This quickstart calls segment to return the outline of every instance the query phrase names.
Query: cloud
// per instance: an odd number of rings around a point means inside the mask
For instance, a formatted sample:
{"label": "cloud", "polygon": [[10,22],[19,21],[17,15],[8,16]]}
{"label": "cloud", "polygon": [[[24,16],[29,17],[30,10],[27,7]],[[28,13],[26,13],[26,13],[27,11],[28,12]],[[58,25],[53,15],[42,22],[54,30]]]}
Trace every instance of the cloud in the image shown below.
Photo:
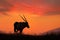
{"label": "cloud", "polygon": [[13,5],[6,0],[0,0],[0,14],[4,14],[2,13],[6,14],[3,12],[8,12]]}
{"label": "cloud", "polygon": [[[11,0],[11,2],[10,3],[8,1],[10,1],[10,0],[7,1],[7,0],[0,0],[0,4],[7,6],[7,7],[11,7],[12,6],[12,4],[15,5],[17,2],[19,6],[19,5],[24,3],[24,4],[30,5],[30,6],[39,6],[40,7],[41,5],[49,5],[54,7],[60,7],[60,0]],[[11,3],[13,3],[11,4]]]}
{"label": "cloud", "polygon": [[60,0],[45,0],[45,3],[52,6],[53,7],[60,7]]}
{"label": "cloud", "polygon": [[37,5],[44,4],[48,4],[56,6],[56,5],[59,6],[60,6],[60,0],[15,0],[18,2],[22,3],[22,2],[33,5]]}
{"label": "cloud", "polygon": [[46,15],[60,15],[60,11],[50,11],[46,12],[45,16]]}
{"label": "cloud", "polygon": [[14,4],[18,3],[20,6],[21,8],[23,4],[24,5],[25,3],[25,6],[29,6],[27,5],[34,7],[32,6],[36,7],[40,7],[41,9],[42,4],[45,8],[45,6],[48,7],[46,6],[56,8],[60,8],[60,0],[13,0],[12,4],[13,3]]}
{"label": "cloud", "polygon": [[[35,12],[36,10],[38,14],[38,11],[40,14],[41,10],[43,13],[43,11],[52,10],[58,10],[60,7],[60,0],[0,0],[0,13],[4,13],[7,12],[11,10],[15,10],[22,11],[20,10],[25,11],[23,10],[28,11],[34,12],[33,11]],[[46,13],[48,13],[48,14],[53,12],[50,11]],[[14,9],[11,9],[12,6]],[[15,6],[17,7],[14,7]],[[51,8],[51,9],[50,10],[50,8]]]}

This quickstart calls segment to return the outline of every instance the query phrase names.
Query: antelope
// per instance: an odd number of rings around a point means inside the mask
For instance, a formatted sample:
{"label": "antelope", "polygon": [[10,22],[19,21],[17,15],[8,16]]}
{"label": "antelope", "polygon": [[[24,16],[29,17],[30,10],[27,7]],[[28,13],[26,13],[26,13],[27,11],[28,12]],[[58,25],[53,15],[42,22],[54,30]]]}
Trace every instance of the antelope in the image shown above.
{"label": "antelope", "polygon": [[22,34],[22,32],[25,27],[30,28],[28,22],[25,17],[26,16],[21,17],[23,16],[19,16],[25,21],[23,22],[15,22],[14,25],[14,32],[16,32],[20,31],[20,34]]}

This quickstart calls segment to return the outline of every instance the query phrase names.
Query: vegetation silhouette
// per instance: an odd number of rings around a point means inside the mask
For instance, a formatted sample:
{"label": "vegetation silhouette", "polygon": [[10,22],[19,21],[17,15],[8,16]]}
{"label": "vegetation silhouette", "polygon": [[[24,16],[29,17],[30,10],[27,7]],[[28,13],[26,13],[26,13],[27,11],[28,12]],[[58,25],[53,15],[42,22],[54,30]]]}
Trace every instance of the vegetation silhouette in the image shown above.
{"label": "vegetation silhouette", "polygon": [[14,32],[18,33],[16,32],[20,31],[20,34],[22,34],[22,32],[25,27],[30,28],[28,22],[23,14],[23,18],[21,15],[20,17],[26,22],[15,22],[14,25]]}
{"label": "vegetation silhouette", "polygon": [[[54,32],[54,31],[56,31],[56,30],[60,30],[58,27],[57,29],[53,29],[52,31],[49,31],[40,35],[29,35],[29,34],[20,34],[20,33],[17,33],[15,34],[15,33],[10,33],[10,34],[7,34],[1,31],[0,31],[0,40],[60,40],[60,31],[59,31],[56,33],[56,32]],[[52,32],[53,31],[53,32]]]}
{"label": "vegetation silhouette", "polygon": [[10,34],[0,33],[0,40],[58,40],[56,39],[60,40],[60,34],[57,35],[53,34],[40,35],[27,35],[18,33],[16,34]]}

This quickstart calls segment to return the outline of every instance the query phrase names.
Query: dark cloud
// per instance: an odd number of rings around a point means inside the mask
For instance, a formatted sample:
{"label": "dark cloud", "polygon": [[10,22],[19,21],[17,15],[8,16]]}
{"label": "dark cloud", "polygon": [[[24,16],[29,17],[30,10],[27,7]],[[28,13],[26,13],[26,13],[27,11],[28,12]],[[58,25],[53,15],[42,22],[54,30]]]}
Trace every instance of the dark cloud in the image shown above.
{"label": "dark cloud", "polygon": [[49,5],[52,5],[54,7],[60,7],[60,0],[45,0],[45,3]]}
{"label": "dark cloud", "polygon": [[[45,5],[43,6],[47,5],[50,6],[49,5],[55,9],[56,10],[57,10],[57,7],[59,10],[60,6],[60,0],[0,0],[0,11],[1,13],[5,13],[11,10],[10,9],[10,8],[17,3],[20,4],[22,4],[22,5],[20,5],[20,6],[17,10],[22,7],[23,4],[26,4],[27,4],[26,7],[27,5],[40,7],[41,5]],[[58,13],[59,15],[59,12],[57,11],[56,11],[51,11],[47,12],[47,15],[57,14]],[[9,3],[9,1],[10,1],[10,2]],[[48,7],[48,8],[49,8],[50,7]],[[21,8],[21,10],[22,10],[22,9]]]}
{"label": "dark cloud", "polygon": [[13,3],[17,3],[22,4],[22,3],[27,4],[31,6],[36,6],[40,7],[42,5],[50,5],[52,7],[56,8],[60,7],[60,0],[13,0],[12,4]]}
{"label": "dark cloud", "polygon": [[0,14],[3,13],[1,14],[6,14],[3,12],[8,12],[13,5],[6,0],[0,0]]}
{"label": "dark cloud", "polygon": [[50,11],[46,12],[45,16],[46,15],[60,15],[60,11]]}
{"label": "dark cloud", "polygon": [[41,6],[41,4],[46,5],[46,4],[51,5],[55,7],[59,6],[58,7],[60,6],[60,0],[11,0],[11,3],[10,3],[6,0],[0,0],[0,4],[3,5],[8,6],[6,7],[11,7],[13,5],[11,4],[12,2],[14,6],[15,3],[23,4],[22,3],[30,5],[33,5],[38,6],[36,5]]}
{"label": "dark cloud", "polygon": [[16,2],[22,2],[30,4],[37,4],[38,5],[39,3],[39,6],[42,2],[42,4],[46,4],[57,5],[59,6],[60,4],[60,0],[16,0]]}
{"label": "dark cloud", "polygon": [[[34,7],[37,6],[38,9],[39,7],[42,8],[41,11],[42,9],[46,9],[48,12],[46,12],[46,15],[57,15],[57,14],[60,14],[60,10],[59,10],[60,9],[60,0],[14,0],[12,2],[14,4],[14,3],[22,4],[23,5],[22,3],[27,4],[27,5],[24,6],[30,5],[29,6],[33,6]],[[56,10],[56,11],[51,11],[51,10]],[[22,6],[19,7],[21,8]],[[43,6],[41,7],[41,6]],[[22,10],[22,9],[21,9]],[[40,10],[40,9],[39,10]],[[49,10],[49,11],[48,10]]]}

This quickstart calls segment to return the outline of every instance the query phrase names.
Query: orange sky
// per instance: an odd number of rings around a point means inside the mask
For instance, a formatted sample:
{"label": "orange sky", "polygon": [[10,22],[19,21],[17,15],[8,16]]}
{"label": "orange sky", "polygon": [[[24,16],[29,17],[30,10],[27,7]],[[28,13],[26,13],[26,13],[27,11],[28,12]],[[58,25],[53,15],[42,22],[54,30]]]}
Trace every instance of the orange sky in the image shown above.
{"label": "orange sky", "polygon": [[[24,0],[23,2],[22,0],[18,1],[18,0],[14,1],[14,0],[10,0],[9,1],[7,0],[8,3],[12,4],[9,6],[7,3],[6,5],[3,5],[3,1],[2,1],[2,4],[3,6],[0,5],[0,31],[2,31],[7,33],[13,33],[14,30],[13,28],[14,27],[13,25],[15,21],[18,21],[19,22],[23,21],[20,17],[19,15],[23,15],[24,14],[28,21],[30,26],[29,30],[28,28],[26,28],[23,30],[23,33],[25,33],[25,34],[40,34],[40,33],[43,33],[56,28],[60,28],[60,7],[58,5],[57,6],[55,4],[48,4],[48,3],[43,2],[42,0],[40,0],[40,2],[39,2],[39,0]],[[8,10],[8,11],[3,11],[3,10]],[[5,12],[6,14],[4,14]],[[6,8],[6,9],[3,9]],[[40,2],[42,2],[40,3]],[[11,6],[11,5],[13,5]],[[2,10],[1,9],[2,8]],[[5,2],[5,1],[4,1]],[[58,2],[58,1],[57,1]]]}
{"label": "orange sky", "polygon": [[[27,28],[26,27],[23,31],[23,33],[28,34],[39,34],[45,32],[46,32],[53,29],[58,28],[60,27],[60,18],[59,20],[60,16],[60,15],[56,15],[48,16],[43,16],[31,14],[24,14],[27,19],[29,23],[30,27],[29,29]],[[14,26],[13,25],[15,21],[22,22],[20,21],[24,21],[19,17],[21,16],[18,16],[23,14],[18,14],[14,12],[13,14],[10,14],[10,16],[6,16],[0,17],[0,22],[1,26],[0,24],[0,30],[4,32],[10,33],[11,31],[13,33],[14,30],[13,29]]]}

